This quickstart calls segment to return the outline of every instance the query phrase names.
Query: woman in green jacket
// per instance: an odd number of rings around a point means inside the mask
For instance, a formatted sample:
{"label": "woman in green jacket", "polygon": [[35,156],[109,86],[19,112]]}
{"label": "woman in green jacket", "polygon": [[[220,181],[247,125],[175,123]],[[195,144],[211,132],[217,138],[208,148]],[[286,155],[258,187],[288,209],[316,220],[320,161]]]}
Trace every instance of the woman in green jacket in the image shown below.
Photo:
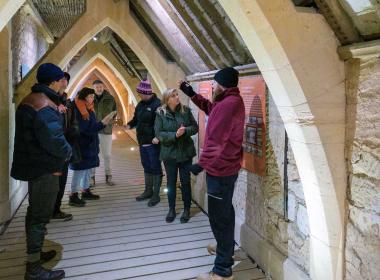
{"label": "woman in green jacket", "polygon": [[167,89],[163,95],[162,101],[163,105],[157,110],[155,124],[155,133],[160,145],[160,158],[164,163],[167,176],[167,183],[169,206],[169,212],[165,221],[169,223],[173,222],[176,216],[175,208],[176,198],[176,191],[177,175],[179,171],[181,185],[182,197],[184,204],[184,210],[180,220],[182,224],[188,222],[190,218],[191,196],[191,180],[189,168],[192,164],[192,159],[196,154],[194,143],[191,137],[198,132],[198,125],[188,107],[181,104],[179,98],[178,93],[176,89]]}

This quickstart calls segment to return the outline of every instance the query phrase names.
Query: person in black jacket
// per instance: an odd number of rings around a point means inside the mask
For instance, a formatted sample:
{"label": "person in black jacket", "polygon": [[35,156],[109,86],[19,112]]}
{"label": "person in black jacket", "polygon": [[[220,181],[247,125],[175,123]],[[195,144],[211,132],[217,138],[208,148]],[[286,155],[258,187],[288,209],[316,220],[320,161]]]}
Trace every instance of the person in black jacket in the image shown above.
{"label": "person in black jacket", "polygon": [[53,64],[45,63],[38,68],[37,75],[38,84],[33,85],[32,92],[23,99],[16,110],[16,127],[14,145],[13,161],[11,171],[11,175],[14,179],[28,181],[29,201],[25,222],[27,250],[27,258],[25,279],[62,279],[65,274],[63,270],[52,271],[46,270],[40,264],[51,260],[57,253],[53,250],[46,252],[42,252],[46,225],[51,218],[59,187],[59,177],[62,173],[62,169],[65,163],[71,156],[72,150],[63,133],[62,117],[58,109],[59,101],[58,93],[64,73],[60,68]]}
{"label": "person in black jacket", "polygon": [[140,82],[137,88],[137,92],[140,94],[141,100],[136,107],[133,119],[127,124],[126,128],[129,129],[136,128],[137,138],[140,148],[141,161],[144,169],[145,185],[145,191],[135,199],[138,201],[142,201],[150,198],[148,205],[150,207],[154,206],[160,202],[160,191],[162,180],[162,172],[161,163],[159,157],[160,150],[158,140],[155,136],[154,126],[157,108],[161,106],[161,102],[152,91],[151,84],[146,79]]}

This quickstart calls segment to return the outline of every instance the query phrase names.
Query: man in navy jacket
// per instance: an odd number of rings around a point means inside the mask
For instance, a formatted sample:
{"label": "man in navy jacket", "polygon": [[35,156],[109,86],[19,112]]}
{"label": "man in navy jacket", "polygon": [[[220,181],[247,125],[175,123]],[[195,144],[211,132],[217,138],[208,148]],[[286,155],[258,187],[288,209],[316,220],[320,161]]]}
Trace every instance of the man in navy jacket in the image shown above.
{"label": "man in navy jacket", "polygon": [[65,163],[71,156],[71,147],[64,137],[62,116],[58,110],[59,100],[58,92],[61,86],[61,80],[64,76],[63,71],[54,64],[46,63],[40,66],[37,72],[38,83],[33,86],[30,93],[21,102],[16,111],[16,127],[12,168],[11,175],[14,179],[28,181],[29,201],[25,222],[27,247],[27,259],[25,279],[63,279],[65,274],[63,270],[51,271],[44,269],[40,264],[51,260],[56,255],[56,251],[42,252],[46,226],[52,215],[59,187],[59,177],[62,173],[62,169]]}

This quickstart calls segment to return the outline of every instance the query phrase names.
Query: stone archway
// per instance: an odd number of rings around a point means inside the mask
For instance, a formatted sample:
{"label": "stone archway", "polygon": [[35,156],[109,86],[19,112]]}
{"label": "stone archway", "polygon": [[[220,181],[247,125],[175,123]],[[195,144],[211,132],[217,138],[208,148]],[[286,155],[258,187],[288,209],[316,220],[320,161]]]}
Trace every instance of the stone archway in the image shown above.
{"label": "stone archway", "polygon": [[125,41],[136,54],[148,70],[161,92],[169,86],[174,86],[177,80],[184,78],[184,72],[174,63],[167,62],[143,31],[140,26],[136,21],[129,13],[129,8],[128,1],[112,1],[92,0],[87,2],[87,6],[86,11],[73,26],[53,47],[44,57],[28,74],[16,89],[18,101],[29,92],[29,89],[33,83],[38,65],[47,61],[58,64],[60,67],[64,67],[79,50],[100,31],[107,27],[111,28],[115,32]]}
{"label": "stone archway", "polygon": [[120,80],[104,61],[100,58],[95,58],[90,64],[83,68],[81,72],[76,75],[72,80],[71,87],[68,92],[69,96],[74,96],[78,92],[79,88],[83,83],[95,70],[99,71],[106,81],[107,80],[114,90],[119,100],[123,110],[123,117],[124,121],[128,120],[130,116],[129,116],[128,112],[129,96],[131,95]]}
{"label": "stone archway", "polygon": [[235,1],[219,0],[221,4],[241,35],[254,58],[269,88],[286,128],[304,189],[310,226],[310,275],[312,279],[343,279],[344,232],[345,218],[346,175],[344,154],[345,140],[345,92],[344,83],[345,79],[344,66],[337,53],[338,42],[322,15],[303,10],[297,10],[291,0],[276,0],[272,1],[260,0],[239,0]]}
{"label": "stone archway", "polygon": [[[100,43],[89,42],[86,46],[86,50],[84,53],[69,71],[70,75],[72,76],[72,80],[76,80],[78,76],[82,73],[83,69],[89,66],[94,60],[99,59],[103,61],[113,72],[116,76],[121,82],[127,90],[130,95],[132,103],[136,105],[137,104],[138,96],[134,89],[135,89],[140,81],[138,78],[132,77],[129,74],[125,69],[119,62],[110,50],[104,45]],[[70,84],[68,88],[68,92],[72,91],[72,88],[74,84]],[[154,80],[152,83],[154,84]]]}

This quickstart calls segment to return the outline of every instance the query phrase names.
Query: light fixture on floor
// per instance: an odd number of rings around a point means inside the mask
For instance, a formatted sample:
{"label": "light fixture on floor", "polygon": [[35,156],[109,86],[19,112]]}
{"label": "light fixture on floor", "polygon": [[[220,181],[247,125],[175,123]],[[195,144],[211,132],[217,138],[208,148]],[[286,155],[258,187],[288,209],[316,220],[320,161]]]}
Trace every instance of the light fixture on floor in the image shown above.
{"label": "light fixture on floor", "polygon": [[136,149],[133,147],[131,147],[130,150],[133,151]]}
{"label": "light fixture on floor", "polygon": [[168,189],[166,188],[164,188],[164,193],[167,193],[168,191]]}

